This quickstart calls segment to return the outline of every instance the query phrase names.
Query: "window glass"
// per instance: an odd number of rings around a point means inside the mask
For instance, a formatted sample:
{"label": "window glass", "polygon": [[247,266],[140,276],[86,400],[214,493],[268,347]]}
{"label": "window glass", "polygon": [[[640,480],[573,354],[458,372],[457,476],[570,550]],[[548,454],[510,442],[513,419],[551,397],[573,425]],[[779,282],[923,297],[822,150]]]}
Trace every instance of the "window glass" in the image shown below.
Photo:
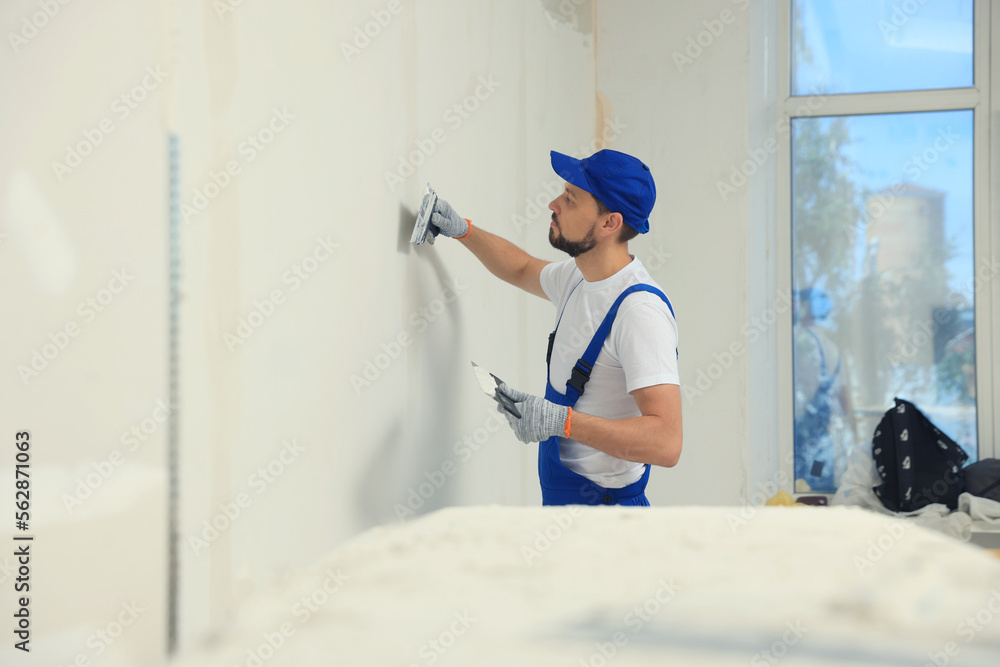
{"label": "window glass", "polygon": [[792,95],[806,95],[820,92],[831,93],[860,93],[967,87],[973,86],[973,0],[792,0]]}
{"label": "window glass", "polygon": [[959,111],[803,118],[792,120],[792,214],[793,360],[795,408],[795,469],[797,490],[835,491],[852,447],[869,446],[875,427],[896,396],[912,401],[976,460],[977,454],[974,312],[976,286],[996,273],[994,266],[974,267],[973,246],[973,111]]}

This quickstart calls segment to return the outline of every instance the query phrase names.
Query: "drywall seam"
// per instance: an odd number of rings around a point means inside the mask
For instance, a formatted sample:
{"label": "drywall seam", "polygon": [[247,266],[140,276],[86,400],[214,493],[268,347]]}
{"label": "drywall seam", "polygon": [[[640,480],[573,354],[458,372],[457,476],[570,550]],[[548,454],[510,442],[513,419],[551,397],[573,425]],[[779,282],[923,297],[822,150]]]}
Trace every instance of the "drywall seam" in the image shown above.
{"label": "drywall seam", "polygon": [[602,137],[602,129],[604,126],[603,107],[598,78],[599,77],[598,64],[598,0],[593,0],[592,5],[593,50],[594,85],[595,97],[595,140],[600,141]]}
{"label": "drywall seam", "polygon": [[[200,221],[207,236],[208,269],[206,274],[205,337],[212,431],[207,443],[212,449],[211,495],[213,504],[204,510],[210,515],[211,509],[232,501],[232,452],[238,442],[241,399],[239,357],[228,350],[220,333],[240,318],[242,299],[240,281],[240,234],[238,208],[239,182],[234,180],[227,189],[226,196],[213,200],[209,216],[201,216]],[[228,118],[239,79],[237,55],[237,20],[219,21],[210,3],[205,2],[203,10],[205,68],[208,74],[211,147],[209,169],[225,164],[231,152]],[[233,601],[231,592],[232,564],[231,531],[223,531],[209,553],[210,565],[209,619],[213,625],[226,619],[232,611]]]}

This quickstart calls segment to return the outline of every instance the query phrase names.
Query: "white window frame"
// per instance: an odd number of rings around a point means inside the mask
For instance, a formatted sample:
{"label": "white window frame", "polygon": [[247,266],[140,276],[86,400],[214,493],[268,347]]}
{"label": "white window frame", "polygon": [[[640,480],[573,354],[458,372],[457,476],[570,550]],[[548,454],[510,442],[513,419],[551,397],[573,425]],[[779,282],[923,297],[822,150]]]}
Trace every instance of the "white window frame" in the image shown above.
{"label": "white window frame", "polygon": [[[791,133],[784,130],[793,118],[957,110],[974,110],[974,268],[989,267],[992,258],[1000,258],[1000,234],[996,233],[1000,211],[1000,183],[991,174],[1000,175],[1000,150],[994,139],[1000,135],[1000,120],[991,136],[991,110],[1000,108],[1000,11],[991,11],[990,0],[974,0],[974,79],[973,88],[877,93],[828,95],[818,109],[810,109],[807,97],[791,96],[791,0],[768,0],[751,4],[750,105],[750,148],[776,143],[777,149],[765,172],[753,182],[750,195],[749,252],[749,306],[751,315],[774,309],[778,320],[750,353],[750,449],[748,471],[750,492],[778,489],[794,494],[792,319],[790,309],[775,308],[780,296],[791,294]],[[991,274],[975,291],[977,399],[979,458],[996,457],[1000,451],[994,442],[1000,416],[993,359],[1000,359],[1000,316],[1000,290],[995,287],[1000,276]],[[991,43],[996,65],[990,67]]]}

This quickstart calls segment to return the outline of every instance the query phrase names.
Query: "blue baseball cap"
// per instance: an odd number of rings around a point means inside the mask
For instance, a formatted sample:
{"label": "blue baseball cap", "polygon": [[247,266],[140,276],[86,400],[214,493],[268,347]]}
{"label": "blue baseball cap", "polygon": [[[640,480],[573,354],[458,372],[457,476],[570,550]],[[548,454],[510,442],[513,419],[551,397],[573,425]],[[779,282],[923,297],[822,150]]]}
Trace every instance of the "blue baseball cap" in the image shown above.
{"label": "blue baseball cap", "polygon": [[798,298],[802,302],[808,302],[810,307],[810,313],[813,319],[817,321],[822,321],[830,314],[832,303],[830,297],[824,290],[814,287],[793,291],[793,296]]}
{"label": "blue baseball cap", "polygon": [[584,159],[578,159],[551,150],[551,163],[554,171],[566,181],[592,194],[602,201],[611,211],[621,213],[624,223],[641,233],[646,233],[649,229],[648,217],[655,202],[655,185],[649,168],[637,158],[618,151],[604,149]]}

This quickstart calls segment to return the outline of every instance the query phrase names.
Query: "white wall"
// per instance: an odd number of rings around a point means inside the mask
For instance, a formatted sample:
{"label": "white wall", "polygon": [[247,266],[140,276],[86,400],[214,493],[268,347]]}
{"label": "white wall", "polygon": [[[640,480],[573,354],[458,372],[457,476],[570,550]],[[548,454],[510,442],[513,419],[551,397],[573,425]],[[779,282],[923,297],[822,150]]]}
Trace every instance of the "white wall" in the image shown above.
{"label": "white wall", "polygon": [[[207,5],[178,5],[180,84],[177,91],[183,202],[188,203],[232,159],[241,170],[184,228],[182,356],[184,503],[184,635],[193,639],[226,616],[243,594],[273,573],[304,565],[366,527],[400,520],[394,509],[451,462],[458,470],[417,509],[418,514],[451,504],[537,504],[536,448],[519,444],[475,385],[470,359],[518,385],[541,391],[551,306],[495,279],[459,244],[443,238],[432,247],[413,248],[407,243],[425,182],[430,181],[462,215],[542,256],[559,257],[547,244],[547,188],[561,183],[550,170],[548,150],[593,152],[595,110],[591,6],[580,5],[582,20],[552,20],[537,2],[394,4],[304,2],[280,13],[265,3],[246,3],[219,16]],[[255,158],[239,153],[242,140],[265,127],[274,108],[285,109],[295,117]],[[242,495],[249,501],[231,528],[197,554],[187,538],[208,535],[204,526]],[[299,287],[286,273],[313,253],[319,236],[339,245]],[[227,339],[275,289],[282,302],[240,344]],[[434,150],[403,183],[388,183],[385,175],[430,139]],[[254,472],[278,457],[286,440],[305,449],[265,485]],[[358,54],[341,51],[374,16],[388,24]],[[527,197],[542,202],[529,223],[514,225],[514,214],[525,215]],[[467,437],[482,448],[471,456],[453,447]],[[448,110],[470,98],[467,118]],[[457,300],[443,290],[457,283]],[[404,333],[410,344],[393,348]]]}
{"label": "white wall", "polygon": [[[167,142],[163,127],[160,46],[156,3],[127,0],[98,0],[88,3],[44,3],[51,16],[34,0],[13,0],[0,4],[0,84],[4,101],[0,106],[0,414],[0,504],[5,518],[0,534],[0,613],[12,619],[17,571],[13,544],[15,433],[29,430],[31,446],[29,535],[33,538],[29,597],[33,618],[30,656],[14,650],[8,639],[0,649],[0,664],[68,664],[80,658],[108,665],[142,664],[165,651],[167,520],[164,411],[156,403],[167,399],[167,195]],[[137,616],[116,629],[124,605],[134,605]],[[118,634],[110,644],[95,633],[109,629]]]}
{"label": "white wall", "polygon": [[[407,244],[424,183],[430,181],[461,214],[540,257],[562,259],[547,243],[546,206],[562,183],[548,166],[549,149],[586,156],[604,145],[635,154],[650,165],[659,189],[650,232],[631,246],[670,295],[679,320],[681,382],[689,386],[734,342],[744,342],[752,295],[748,255],[761,249],[751,235],[752,187],[722,201],[715,184],[745,157],[750,141],[750,14],[737,2],[568,1],[458,2],[377,1],[272,3],[177,0],[143,3],[102,0],[99,6],[69,5],[21,53],[3,52],[0,76],[13,101],[2,107],[0,270],[4,272],[3,313],[24,313],[18,326],[3,328],[6,375],[0,381],[6,432],[28,427],[43,444],[38,458],[69,483],[118,446],[121,433],[150,415],[167,390],[167,136],[179,138],[182,224],[181,380],[181,640],[192,644],[232,614],[246,594],[270,578],[307,563],[369,526],[400,520],[395,510],[451,462],[455,470],[415,513],[452,504],[537,504],[536,447],[519,444],[476,388],[470,359],[526,390],[543,392],[545,341],[555,318],[552,306],[494,279],[461,245],[443,238],[430,248]],[[679,467],[654,470],[649,493],[653,504],[731,504],[747,494],[752,356],[743,354],[699,396],[684,398],[685,449]],[[119,475],[111,506],[133,508],[118,538],[163,555],[166,526],[163,426],[128,462],[150,466]],[[108,110],[109,101],[141,81],[143,67],[158,63],[170,76],[63,184],[54,179],[50,163]],[[75,314],[76,304],[105,285],[119,264],[134,270],[136,281],[37,378],[25,386],[14,370]],[[679,69],[672,58],[726,9],[733,17],[691,63]],[[390,185],[385,176],[431,139],[433,150],[400,184]],[[20,0],[3,6],[2,26],[16,26],[37,7]],[[476,94],[483,97],[459,124],[449,109]],[[368,26],[376,35],[348,56],[341,49]],[[162,562],[154,575],[120,569],[164,591]],[[97,626],[103,618],[97,607],[79,612],[80,627]],[[315,270],[299,285],[289,272],[306,265]],[[253,134],[271,142],[255,153],[245,141]],[[146,500],[131,504],[135,479]],[[206,527],[214,518],[223,527],[216,538]],[[47,498],[59,512],[60,485]],[[317,238],[336,246],[328,257]],[[164,618],[149,616],[154,634]],[[279,303],[260,306],[278,290]],[[458,284],[454,301],[443,289]],[[154,656],[163,643],[146,642]],[[73,573],[68,557],[57,566]]]}
{"label": "white wall", "polygon": [[[669,470],[653,469],[647,494],[652,504],[736,504],[745,493],[749,452],[749,404],[752,388],[760,385],[749,374],[749,339],[742,329],[749,320],[750,273],[748,265],[749,187],[723,197],[715,183],[728,179],[731,169],[745,159],[749,143],[749,4],[743,0],[713,0],[706,2],[652,3],[638,0],[598,3],[597,90],[630,126],[629,133],[614,147],[646,159],[657,184],[657,201],[650,223],[650,232],[629,246],[643,260],[661,247],[671,257],[651,273],[672,300],[678,321],[680,374],[683,391],[684,448],[679,465]],[[743,345],[741,354],[734,355],[728,350],[734,343]]]}

